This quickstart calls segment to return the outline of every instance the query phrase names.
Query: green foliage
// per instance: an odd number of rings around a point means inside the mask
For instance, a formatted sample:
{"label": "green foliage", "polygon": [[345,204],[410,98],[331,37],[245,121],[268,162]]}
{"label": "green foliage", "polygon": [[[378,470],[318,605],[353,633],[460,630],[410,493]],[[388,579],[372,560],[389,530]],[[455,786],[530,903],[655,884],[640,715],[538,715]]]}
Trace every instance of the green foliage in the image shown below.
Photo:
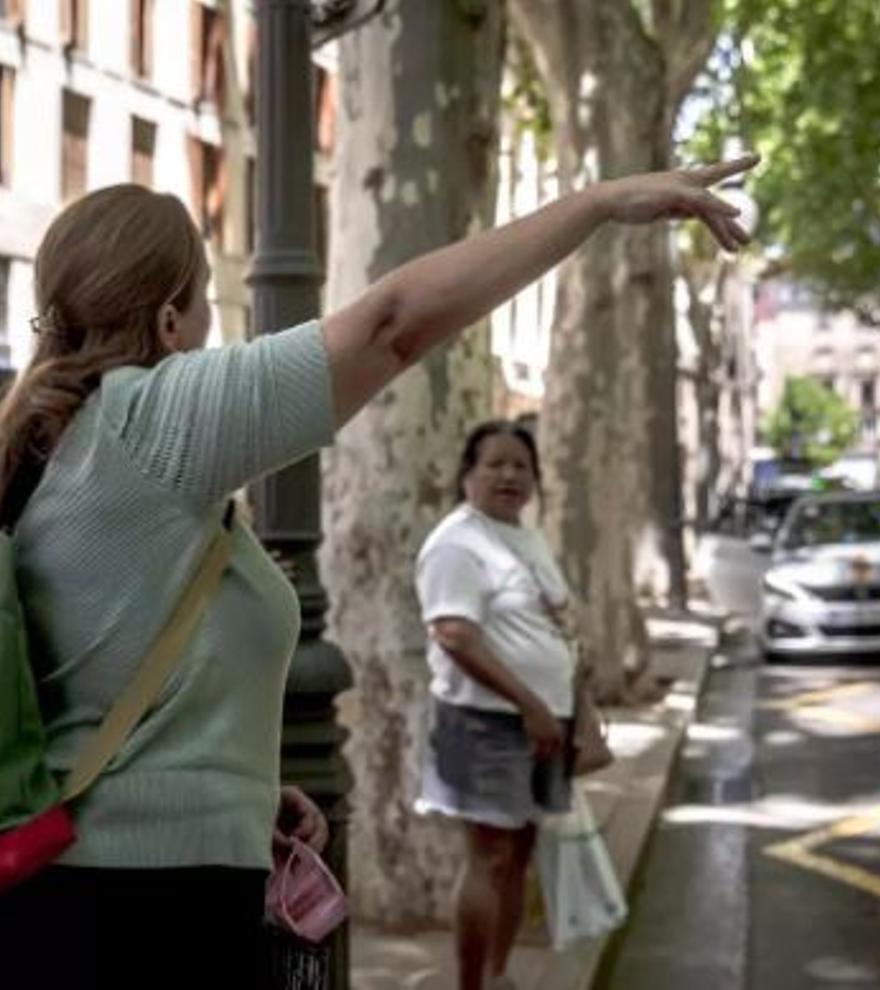
{"label": "green foliage", "polygon": [[782,248],[790,273],[817,288],[831,306],[847,306],[880,311],[880,2],[869,0],[726,0],[726,29],[703,85],[707,111],[691,148],[697,155],[720,151],[724,134],[736,133],[765,156],[752,189],[762,210],[761,239]]}
{"label": "green foliage", "polygon": [[765,425],[765,433],[768,441],[780,456],[791,457],[804,460],[816,467],[826,466],[838,458],[856,440],[858,416],[837,394],[811,378],[791,377],[786,379],[783,396],[777,408],[769,417]]}
{"label": "green foliage", "polygon": [[518,34],[512,32],[508,48],[507,61],[512,85],[503,98],[504,109],[513,116],[515,133],[518,138],[523,132],[531,132],[535,141],[536,152],[540,160],[545,161],[552,155],[553,129],[550,109],[544,82],[535,64],[529,44]]}

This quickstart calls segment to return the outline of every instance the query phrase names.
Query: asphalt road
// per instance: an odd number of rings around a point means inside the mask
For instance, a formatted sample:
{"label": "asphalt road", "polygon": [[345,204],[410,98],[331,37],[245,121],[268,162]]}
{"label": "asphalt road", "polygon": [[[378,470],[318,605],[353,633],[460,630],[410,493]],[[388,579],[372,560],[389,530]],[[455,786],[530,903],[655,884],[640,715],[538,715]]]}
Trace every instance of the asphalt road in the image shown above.
{"label": "asphalt road", "polygon": [[880,661],[834,665],[767,666],[759,661],[747,633],[719,654],[683,752],[666,808],[648,850],[633,893],[631,921],[617,939],[597,985],[604,990],[834,990],[880,987]]}

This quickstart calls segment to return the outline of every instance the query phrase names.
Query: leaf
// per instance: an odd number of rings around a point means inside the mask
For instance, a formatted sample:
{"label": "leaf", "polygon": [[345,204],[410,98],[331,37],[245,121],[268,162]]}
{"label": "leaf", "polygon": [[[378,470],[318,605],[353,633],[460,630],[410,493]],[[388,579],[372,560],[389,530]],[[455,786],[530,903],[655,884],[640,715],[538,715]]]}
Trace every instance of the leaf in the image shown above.
{"label": "leaf", "polygon": [[811,285],[831,308],[847,306],[876,312],[880,303],[877,274],[880,269],[880,4],[875,0],[774,0],[727,0],[724,33],[700,86],[704,113],[687,149],[692,154],[718,153],[723,135],[738,134],[765,157],[750,187],[762,211],[758,239],[783,248],[792,275]]}

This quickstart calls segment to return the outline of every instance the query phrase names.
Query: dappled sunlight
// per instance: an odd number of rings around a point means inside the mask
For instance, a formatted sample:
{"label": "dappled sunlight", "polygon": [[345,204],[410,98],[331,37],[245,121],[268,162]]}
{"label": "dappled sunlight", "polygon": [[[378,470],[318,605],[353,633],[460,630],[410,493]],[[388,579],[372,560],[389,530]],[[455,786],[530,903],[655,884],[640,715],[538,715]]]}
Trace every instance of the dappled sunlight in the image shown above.
{"label": "dappled sunlight", "polygon": [[876,987],[877,973],[873,966],[861,964],[850,959],[832,956],[812,960],[806,963],[805,972],[814,979],[827,982]]}
{"label": "dappled sunlight", "polygon": [[622,758],[636,758],[666,737],[669,731],[666,726],[631,722],[613,722],[609,730],[609,743],[616,756]]}
{"label": "dappled sunlight", "polygon": [[767,732],[763,738],[764,744],[773,747],[780,747],[791,746],[801,744],[805,741],[806,737],[805,733],[789,729],[780,729]]}
{"label": "dappled sunlight", "polygon": [[713,646],[717,639],[717,630],[715,626],[704,621],[677,618],[655,617],[649,616],[646,621],[649,634],[652,641],[664,643],[680,642],[696,645]]}
{"label": "dappled sunlight", "polygon": [[754,801],[720,805],[706,804],[682,804],[666,809],[661,816],[663,822],[672,825],[703,825],[726,824],[752,828],[797,831],[829,825],[843,818],[869,814],[877,809],[877,796],[858,797],[842,802],[826,802],[814,800],[801,795],[765,795]]}
{"label": "dappled sunlight", "polygon": [[792,724],[806,733],[815,737],[840,738],[851,738],[880,731],[880,718],[864,716],[859,713],[833,709],[818,709],[816,710],[800,710],[791,713],[789,717]]}
{"label": "dappled sunlight", "polygon": [[664,697],[664,703],[666,707],[672,710],[685,713],[692,713],[696,707],[696,696],[692,693],[680,692],[672,690]]}
{"label": "dappled sunlight", "polygon": [[699,723],[693,723],[687,728],[687,740],[695,742],[726,742],[746,738],[746,733],[734,724],[729,725]]}
{"label": "dappled sunlight", "polygon": [[800,690],[774,693],[773,699],[761,702],[757,705],[762,711],[774,712],[804,738],[849,738],[880,733],[880,714],[877,710],[877,681],[861,679],[828,683],[824,680],[817,683],[812,681]]}

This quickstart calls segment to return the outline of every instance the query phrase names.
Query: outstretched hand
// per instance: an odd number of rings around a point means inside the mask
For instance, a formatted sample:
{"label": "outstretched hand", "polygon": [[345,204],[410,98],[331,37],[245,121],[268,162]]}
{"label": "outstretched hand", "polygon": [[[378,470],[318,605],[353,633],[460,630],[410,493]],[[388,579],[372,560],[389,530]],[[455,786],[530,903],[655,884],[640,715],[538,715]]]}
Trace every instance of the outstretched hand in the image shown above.
{"label": "outstretched hand", "polygon": [[607,182],[610,194],[610,215],[612,220],[632,224],[640,224],[662,219],[697,219],[703,222],[724,250],[734,251],[749,241],[749,236],[736,220],[740,210],[708,191],[710,186],[752,169],[761,158],[755,153],[725,162],[720,162],[700,167],[642,174]]}

